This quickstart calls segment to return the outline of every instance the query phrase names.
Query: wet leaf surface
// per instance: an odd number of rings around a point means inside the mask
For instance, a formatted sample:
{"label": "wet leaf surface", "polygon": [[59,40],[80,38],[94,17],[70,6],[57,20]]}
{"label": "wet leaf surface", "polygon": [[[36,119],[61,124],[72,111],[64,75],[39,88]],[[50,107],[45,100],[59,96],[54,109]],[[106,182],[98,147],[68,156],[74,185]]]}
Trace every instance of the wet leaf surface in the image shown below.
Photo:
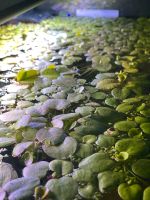
{"label": "wet leaf surface", "polygon": [[7,112],[0,115],[0,120],[6,122],[13,122],[18,120],[23,116],[24,112],[23,110],[14,110]]}
{"label": "wet leaf surface", "polygon": [[13,169],[12,165],[8,164],[10,163],[5,163],[3,161],[0,165],[0,187],[4,186],[3,185],[11,180],[18,178],[17,172]]}
{"label": "wet leaf surface", "polygon": [[33,177],[37,178],[36,177],[40,179],[45,177],[45,174],[46,176],[48,169],[49,171],[49,163],[45,161],[39,161],[41,162],[34,163],[28,166],[23,169],[23,176],[26,177]]}
{"label": "wet leaf surface", "polygon": [[148,199],[150,195],[150,187],[148,187],[144,190],[143,199],[144,200],[148,200]]}
{"label": "wet leaf surface", "polygon": [[132,166],[132,171],[138,176],[144,179],[150,179],[150,160],[148,159],[139,159],[141,160],[137,160]]}
{"label": "wet leaf surface", "polygon": [[16,143],[16,140],[13,138],[4,137],[0,137],[0,147],[6,147]]}
{"label": "wet leaf surface", "polygon": [[54,160],[50,162],[49,165],[49,169],[52,171],[54,171],[54,176],[57,177],[66,175],[72,172],[73,170],[73,166],[72,162],[63,160]]}
{"label": "wet leaf surface", "polygon": [[76,181],[75,181],[70,177],[61,177],[63,178],[48,181],[46,185],[46,188],[51,191],[54,195],[54,199],[59,200],[64,199],[69,200],[74,198],[77,193],[77,185]]}
{"label": "wet leaf surface", "polygon": [[123,182],[120,186],[119,184],[118,191],[118,192],[120,196],[123,200],[128,200],[126,199],[131,200],[140,200],[142,196],[142,189],[139,184],[128,185],[124,183]]}
{"label": "wet leaf surface", "polygon": [[[9,195],[10,199],[16,198],[17,199],[22,198],[22,195],[23,195],[23,199],[24,198],[28,197],[33,194],[34,190],[34,187],[38,186],[40,183],[39,179],[30,177],[26,178],[27,177],[23,177],[21,178],[15,179],[8,182],[3,186],[4,191],[6,191]],[[24,192],[25,194],[22,194]]]}
{"label": "wet leaf surface", "polygon": [[37,132],[36,137],[40,142],[44,142],[46,140],[48,141],[49,140],[52,145],[58,145],[63,142],[66,136],[66,135],[63,130],[63,129],[58,128],[54,127],[53,128],[45,129],[41,129]]}
{"label": "wet leaf surface", "polygon": [[50,157],[60,159],[64,159],[68,158],[75,153],[77,147],[77,143],[75,139],[71,137],[66,137],[64,141],[63,140],[62,144],[55,146],[49,146],[43,145],[42,147],[44,152]]}
{"label": "wet leaf surface", "polygon": [[98,174],[99,186],[99,190],[103,193],[111,191],[113,191],[113,188],[117,187],[124,179],[123,176],[124,176],[123,174],[119,172],[105,171],[103,172]]}
{"label": "wet leaf surface", "polygon": [[79,164],[79,168],[81,168],[85,169],[90,170],[94,173],[102,172],[111,168],[114,168],[115,164],[113,161],[113,160],[108,159],[107,157],[108,156],[102,153],[96,153],[92,155],[87,157],[80,162]]}
{"label": "wet leaf surface", "polygon": [[114,124],[114,128],[120,131],[122,131],[126,132],[130,130],[131,128],[135,128],[137,126],[135,122],[133,121],[121,121],[119,122],[118,122]]}
{"label": "wet leaf surface", "polygon": [[146,153],[148,152],[148,148],[146,144],[143,140],[134,138],[128,138],[120,140],[115,144],[115,149],[120,152],[122,152],[123,151],[128,153],[129,155],[134,156]]}
{"label": "wet leaf surface", "polygon": [[24,142],[16,144],[13,150],[12,154],[14,157],[19,156],[27,149],[32,145],[33,145],[33,142],[29,142],[31,141],[27,142]]}

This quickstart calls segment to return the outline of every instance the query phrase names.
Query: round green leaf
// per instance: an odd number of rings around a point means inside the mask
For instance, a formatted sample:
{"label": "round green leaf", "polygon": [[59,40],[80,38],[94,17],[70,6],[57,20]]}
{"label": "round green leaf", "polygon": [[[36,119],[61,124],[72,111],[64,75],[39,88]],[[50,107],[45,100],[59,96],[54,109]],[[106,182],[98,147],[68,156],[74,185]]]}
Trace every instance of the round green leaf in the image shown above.
{"label": "round green leaf", "polygon": [[63,177],[59,179],[55,179],[49,180],[46,184],[46,188],[53,193],[55,197],[54,200],[60,200],[64,199],[65,200],[69,200],[74,199],[76,194],[77,194],[77,189],[78,189],[76,181],[71,178],[73,177]]}
{"label": "round green leaf", "polygon": [[107,157],[107,155],[103,153],[96,153],[92,155],[88,157],[87,157],[80,162],[79,164],[79,168],[82,168],[87,169],[93,172],[94,173],[102,172],[109,169],[113,169],[115,166],[115,162]]}
{"label": "round green leaf", "polygon": [[132,128],[134,128],[138,125],[133,121],[118,121],[120,122],[116,122],[114,125],[114,128],[120,131],[127,132]]}
{"label": "round green leaf", "polygon": [[103,172],[98,174],[99,188],[100,192],[103,193],[109,192],[111,191],[118,186],[121,182],[122,180],[123,182],[123,174],[120,172],[105,171]]}
{"label": "round green leaf", "polygon": [[3,162],[1,163],[0,164],[0,187],[1,187],[6,183],[11,180],[18,178],[17,172],[13,169],[12,165],[8,163]]}
{"label": "round green leaf", "polygon": [[26,177],[32,177],[43,178],[46,174],[49,168],[49,163],[45,161],[41,161],[34,163],[28,166],[23,169],[23,176]]}
{"label": "round green leaf", "polygon": [[94,99],[98,100],[102,100],[106,98],[107,94],[103,92],[97,92],[92,94],[91,93],[91,97]]}
{"label": "round green leaf", "polygon": [[4,137],[0,137],[0,149],[2,147],[6,147],[16,143],[16,140],[13,138]]}
{"label": "round green leaf", "polygon": [[89,144],[79,144],[78,151],[74,154],[79,158],[85,158],[91,155],[92,154],[94,150],[93,145]]}
{"label": "round green leaf", "polygon": [[114,79],[106,79],[99,81],[96,86],[96,88],[102,90],[106,91],[110,90],[119,86],[119,83]]}
{"label": "round green leaf", "polygon": [[49,163],[49,168],[50,170],[55,172],[56,177],[63,176],[68,174],[72,172],[73,170],[73,166],[72,162],[63,160],[54,160]]}
{"label": "round green leaf", "polygon": [[141,186],[137,184],[132,185],[128,185],[125,183],[123,183],[119,185],[118,190],[119,196],[124,200],[141,200],[142,194],[142,190]]}
{"label": "round green leaf", "polygon": [[60,159],[64,159],[68,158],[75,153],[75,152],[77,148],[77,142],[74,138],[70,137],[66,137],[62,144],[55,146],[49,146],[43,145],[42,147],[44,152],[50,157]]}
{"label": "round green leaf", "polygon": [[111,93],[113,93],[111,94],[115,97],[113,98],[124,100],[122,99],[126,99],[130,94],[130,90],[127,88],[121,88],[123,89],[118,88],[114,88]]}
{"label": "round green leaf", "polygon": [[102,147],[107,148],[112,147],[115,143],[115,139],[113,137],[104,135],[100,135],[98,138],[98,141],[97,139],[96,144],[102,148]]}
{"label": "round green leaf", "polygon": [[144,117],[138,116],[135,117],[135,121],[137,124],[141,124],[144,123],[149,122],[149,119]]}
{"label": "round green leaf", "polygon": [[106,98],[105,100],[105,104],[112,107],[116,107],[118,104],[118,100],[112,97],[113,98]]}
{"label": "round green leaf", "polygon": [[149,200],[150,196],[150,186],[148,187],[144,190],[143,196],[143,200]]}
{"label": "round green leaf", "polygon": [[37,132],[36,137],[38,140],[38,141],[43,143],[45,140],[49,140],[52,145],[57,145],[63,142],[66,136],[66,135],[63,130],[64,129],[56,128],[58,127],[53,127],[48,129],[46,128],[41,129]]}
{"label": "round green leaf", "polygon": [[150,159],[141,159],[137,161],[132,165],[132,170],[136,175],[141,177],[142,178],[146,179],[150,179]]}
{"label": "round green leaf", "polygon": [[148,148],[144,140],[139,139],[135,138],[124,138],[126,139],[122,139],[118,141],[115,145],[115,149],[120,152],[127,152],[129,155],[134,156],[140,155],[148,152]]}
{"label": "round green leaf", "polygon": [[22,110],[18,110],[20,109],[16,110],[18,109],[14,110],[11,111],[7,112],[6,112],[0,115],[0,120],[4,122],[13,122],[18,120],[24,115],[24,111]]}
{"label": "round green leaf", "polygon": [[127,103],[123,103],[119,105],[118,105],[116,109],[118,112],[127,113],[131,111],[133,107],[133,105]]}
{"label": "round green leaf", "polygon": [[142,123],[140,126],[140,127],[144,133],[147,133],[145,134],[150,135],[150,123]]}
{"label": "round green leaf", "polygon": [[83,135],[82,142],[88,144],[92,144],[96,141],[97,137],[94,135],[85,135],[84,137]]}
{"label": "round green leaf", "polygon": [[78,190],[79,195],[84,198],[87,199],[92,199],[93,196],[96,190],[95,185],[93,185],[89,183],[83,187],[79,187]]}
{"label": "round green leaf", "polygon": [[4,190],[9,194],[10,194],[18,190],[19,189],[26,187],[34,189],[34,187],[38,186],[40,184],[40,180],[36,178],[30,177],[21,177],[23,178],[18,178],[10,181],[6,183],[3,187]]}
{"label": "round green leaf", "polygon": [[26,150],[31,146],[33,145],[33,142],[29,142],[31,141],[27,142],[24,142],[16,144],[13,150],[12,155],[15,157],[19,156]]}

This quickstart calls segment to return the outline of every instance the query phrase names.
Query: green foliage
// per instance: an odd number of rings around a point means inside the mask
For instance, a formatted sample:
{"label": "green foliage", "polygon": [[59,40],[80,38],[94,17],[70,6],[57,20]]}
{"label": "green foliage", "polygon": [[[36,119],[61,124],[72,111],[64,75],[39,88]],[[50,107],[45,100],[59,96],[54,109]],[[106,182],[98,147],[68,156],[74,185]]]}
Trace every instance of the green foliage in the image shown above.
{"label": "green foliage", "polygon": [[[112,200],[120,198],[126,200],[149,200],[150,170],[150,140],[150,92],[149,57],[150,51],[149,34],[150,30],[149,19],[127,19],[119,18],[115,20],[94,19],[60,18],[56,17],[42,21],[38,24],[27,23],[11,24],[1,27],[0,32],[0,118],[0,181],[1,185],[0,192],[0,199],[18,200],[22,199],[61,200],[89,199],[98,200],[103,199]],[[77,6],[80,1],[70,3]],[[100,5],[103,1],[96,2]]]}

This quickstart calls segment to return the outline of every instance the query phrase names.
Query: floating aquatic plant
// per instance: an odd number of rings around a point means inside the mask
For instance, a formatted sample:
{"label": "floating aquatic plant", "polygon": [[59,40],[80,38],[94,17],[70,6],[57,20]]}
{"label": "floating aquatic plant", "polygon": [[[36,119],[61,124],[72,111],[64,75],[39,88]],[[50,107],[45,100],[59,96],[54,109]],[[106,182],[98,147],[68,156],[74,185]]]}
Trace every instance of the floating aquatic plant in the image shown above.
{"label": "floating aquatic plant", "polygon": [[150,72],[149,63],[150,47],[149,42],[150,20],[142,18],[138,19],[127,19],[119,18],[115,20],[93,19],[79,19],[73,18],[53,18],[45,20],[37,24],[28,23],[10,24],[1,27],[0,32],[0,158],[0,199],[19,200],[23,199],[80,200],[84,199],[97,200],[103,199],[111,200],[120,198],[124,200],[149,200],[150,192],[150,140]]}

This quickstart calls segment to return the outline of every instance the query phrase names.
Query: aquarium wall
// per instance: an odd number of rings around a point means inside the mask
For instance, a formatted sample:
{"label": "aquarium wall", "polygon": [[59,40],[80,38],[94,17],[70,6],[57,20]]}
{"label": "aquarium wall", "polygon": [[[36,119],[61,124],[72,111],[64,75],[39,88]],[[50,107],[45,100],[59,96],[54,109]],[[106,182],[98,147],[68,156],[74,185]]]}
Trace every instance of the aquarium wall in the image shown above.
{"label": "aquarium wall", "polygon": [[144,1],[138,0],[95,0],[76,0],[72,1],[68,0],[66,1],[52,0],[48,0],[46,4],[41,7],[48,10],[50,7],[54,10],[58,12],[69,12],[72,14],[74,14],[75,13],[77,9],[118,9],[120,12],[120,16],[131,17],[136,17],[143,16],[147,17],[150,16],[150,11],[149,13],[150,7],[150,2],[147,0],[142,0]]}
{"label": "aquarium wall", "polygon": [[[134,18],[141,17],[149,17],[150,15],[150,2],[148,2],[148,0],[139,1],[141,0],[131,0],[133,1],[127,0],[92,0],[94,1],[87,0],[81,1],[83,0],[73,0],[75,1],[67,0],[61,0],[63,1],[57,0],[15,0],[13,1],[9,0],[5,0],[7,1],[0,0],[0,24],[2,24],[21,14],[27,12],[29,9],[32,12],[27,13],[18,20],[25,20],[25,21],[29,20],[37,22],[38,21],[42,19],[50,17],[55,15],[66,16],[83,16],[77,13],[82,13],[82,10],[94,10],[103,10],[104,14],[98,14],[92,13],[88,14],[84,14],[84,16],[97,17],[107,17],[114,18],[119,16],[122,17],[130,17]],[[113,12],[109,14],[104,10],[115,10],[115,15]],[[31,10],[35,7],[37,7],[33,10]],[[38,7],[36,6],[41,5]]]}
{"label": "aquarium wall", "polygon": [[5,23],[9,21],[13,18],[22,14],[23,13],[24,13],[36,7],[45,1],[43,0],[15,0],[13,1],[9,0],[5,0],[7,1],[0,0],[0,25]]}

